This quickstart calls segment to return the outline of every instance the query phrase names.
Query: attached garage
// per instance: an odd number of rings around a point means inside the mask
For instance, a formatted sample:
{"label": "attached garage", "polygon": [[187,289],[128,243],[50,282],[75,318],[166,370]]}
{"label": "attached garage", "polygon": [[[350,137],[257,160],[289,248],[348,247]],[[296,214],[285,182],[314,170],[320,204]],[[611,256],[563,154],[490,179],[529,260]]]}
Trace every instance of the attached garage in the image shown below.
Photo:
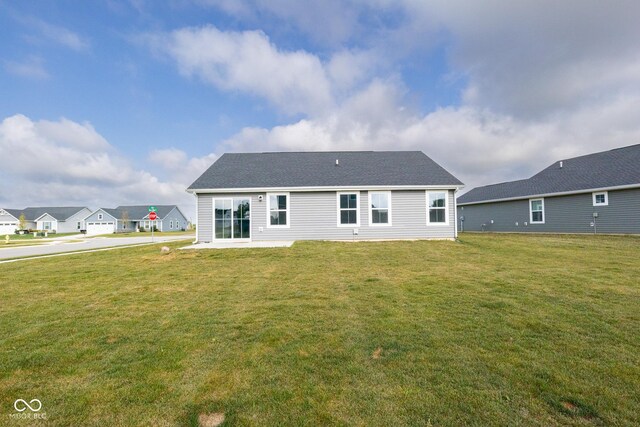
{"label": "attached garage", "polygon": [[86,229],[87,235],[111,234],[115,232],[115,222],[111,221],[106,221],[102,222],[86,222]]}
{"label": "attached garage", "polygon": [[19,227],[17,222],[0,222],[0,235],[4,236],[5,235],[10,234],[14,234],[15,230]]}

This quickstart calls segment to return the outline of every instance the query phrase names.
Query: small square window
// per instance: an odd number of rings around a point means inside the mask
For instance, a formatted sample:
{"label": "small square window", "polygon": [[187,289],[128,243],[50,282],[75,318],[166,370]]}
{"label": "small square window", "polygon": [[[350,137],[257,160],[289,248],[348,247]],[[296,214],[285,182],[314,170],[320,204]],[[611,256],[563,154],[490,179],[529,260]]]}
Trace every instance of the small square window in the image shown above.
{"label": "small square window", "polygon": [[607,206],[608,204],[608,192],[596,192],[598,193],[593,193],[592,198],[593,196],[593,206]]}

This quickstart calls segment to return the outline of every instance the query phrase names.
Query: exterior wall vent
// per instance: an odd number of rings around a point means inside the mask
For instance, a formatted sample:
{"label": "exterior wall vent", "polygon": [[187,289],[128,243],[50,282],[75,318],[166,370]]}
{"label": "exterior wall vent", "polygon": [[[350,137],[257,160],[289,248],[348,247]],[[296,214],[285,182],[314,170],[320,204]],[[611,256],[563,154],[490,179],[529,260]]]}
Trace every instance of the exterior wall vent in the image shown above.
{"label": "exterior wall vent", "polygon": [[562,168],[563,168],[563,161],[560,161],[559,163],[559,167]]}
{"label": "exterior wall vent", "polygon": [[336,159],[335,164],[337,166],[339,166],[339,159]]}

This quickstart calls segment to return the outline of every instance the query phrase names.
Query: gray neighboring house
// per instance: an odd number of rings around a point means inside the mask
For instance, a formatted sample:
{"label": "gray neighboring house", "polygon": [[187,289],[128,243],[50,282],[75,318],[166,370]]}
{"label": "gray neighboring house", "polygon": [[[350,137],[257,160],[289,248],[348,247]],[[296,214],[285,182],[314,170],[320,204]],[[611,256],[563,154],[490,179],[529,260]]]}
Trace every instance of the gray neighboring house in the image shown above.
{"label": "gray neighboring house", "polygon": [[[4,209],[4,212],[15,218],[15,228],[18,228],[18,222],[21,215],[24,215],[26,221],[25,228],[60,233],[67,233],[80,232],[84,227],[83,219],[92,211],[86,207],[28,207],[24,209]],[[7,224],[4,220],[0,219],[0,223]]]}
{"label": "gray neighboring house", "polygon": [[225,153],[186,190],[195,195],[197,218],[196,238],[197,242],[264,240],[349,240],[372,239],[454,239],[457,234],[455,218],[455,194],[463,184],[422,152],[303,152]]}
{"label": "gray neighboring house", "polygon": [[[148,205],[139,205],[137,206],[119,206],[116,208],[100,208],[95,211],[90,213],[85,219],[87,234],[91,235],[104,234],[110,234],[118,232],[134,232],[141,228],[147,230],[151,229],[152,223],[149,219]],[[187,219],[177,205],[155,205],[157,209],[157,219],[153,223],[159,231],[169,232],[174,231],[182,231],[186,229],[188,225]]]}
{"label": "gray neighboring house", "polygon": [[640,144],[616,149],[558,161],[530,178],[475,188],[458,198],[458,217],[460,229],[466,231],[520,232],[580,233],[640,234]]}

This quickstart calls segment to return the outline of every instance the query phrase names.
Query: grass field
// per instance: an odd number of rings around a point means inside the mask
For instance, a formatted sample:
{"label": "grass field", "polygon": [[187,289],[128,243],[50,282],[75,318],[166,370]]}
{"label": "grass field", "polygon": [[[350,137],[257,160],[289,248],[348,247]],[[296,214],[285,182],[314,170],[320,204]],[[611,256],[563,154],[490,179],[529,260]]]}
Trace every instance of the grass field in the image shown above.
{"label": "grass field", "polygon": [[354,243],[302,242],[289,248],[160,253],[158,245],[0,265],[0,424],[27,425],[25,420],[10,420],[15,399],[40,399],[49,425],[196,425],[205,415],[224,414],[226,425],[576,425],[640,425],[640,237],[567,236],[462,235],[460,243],[440,241]]}

